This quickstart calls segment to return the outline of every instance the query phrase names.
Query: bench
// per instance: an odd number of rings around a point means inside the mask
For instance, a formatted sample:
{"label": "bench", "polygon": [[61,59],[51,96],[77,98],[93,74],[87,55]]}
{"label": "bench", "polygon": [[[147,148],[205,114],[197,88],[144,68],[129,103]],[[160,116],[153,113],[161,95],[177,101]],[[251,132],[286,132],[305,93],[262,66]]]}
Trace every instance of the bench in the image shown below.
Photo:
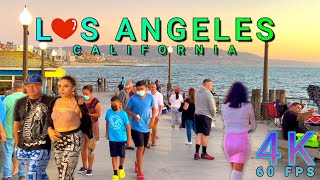
{"label": "bench", "polygon": [[[282,130],[274,130],[272,131],[278,132],[278,147],[284,149],[288,149],[288,141],[284,139],[283,140],[282,134]],[[315,148],[305,147],[306,151],[308,152],[310,156],[316,158],[320,158],[320,148]]]}

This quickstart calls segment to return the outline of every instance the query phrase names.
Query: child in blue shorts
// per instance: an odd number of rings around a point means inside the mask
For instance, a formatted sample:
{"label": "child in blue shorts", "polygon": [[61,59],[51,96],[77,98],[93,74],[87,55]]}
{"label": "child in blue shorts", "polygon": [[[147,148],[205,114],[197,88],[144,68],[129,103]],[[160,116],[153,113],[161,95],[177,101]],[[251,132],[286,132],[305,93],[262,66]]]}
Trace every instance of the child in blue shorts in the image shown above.
{"label": "child in blue shorts", "polygon": [[[110,155],[112,158],[112,164],[114,172],[114,175],[112,176],[112,180],[119,180],[119,178],[125,178],[124,164],[125,158],[125,150],[127,146],[130,147],[131,145],[131,140],[130,142],[131,134],[131,128],[129,122],[129,120],[127,114],[124,110],[121,109],[122,105],[118,97],[116,96],[115,96],[111,98],[111,109],[107,110],[105,118],[106,122],[106,134],[105,136],[107,140],[109,140]],[[119,169],[118,171],[117,161],[117,157],[120,157],[120,162]]]}

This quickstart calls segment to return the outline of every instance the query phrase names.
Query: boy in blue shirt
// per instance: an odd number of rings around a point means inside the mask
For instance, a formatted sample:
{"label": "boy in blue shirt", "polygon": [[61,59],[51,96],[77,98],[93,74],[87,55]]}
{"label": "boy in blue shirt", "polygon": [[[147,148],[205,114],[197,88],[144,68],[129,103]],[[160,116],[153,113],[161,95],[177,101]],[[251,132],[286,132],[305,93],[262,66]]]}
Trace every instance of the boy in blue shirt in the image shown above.
{"label": "boy in blue shirt", "polygon": [[[114,175],[112,176],[112,180],[119,180],[119,178],[125,178],[125,172],[123,167],[125,159],[125,152],[126,146],[131,146],[131,140],[130,142],[131,134],[131,130],[128,117],[126,112],[125,111],[121,109],[122,105],[119,98],[115,96],[111,98],[111,109],[108,109],[105,117],[106,123],[106,139],[109,140],[110,155],[112,158],[112,163],[114,171]],[[118,171],[117,162],[117,158],[119,155],[120,159],[119,172]]]}
{"label": "boy in blue shirt", "polygon": [[[142,173],[142,161],[145,150],[145,147],[147,147],[150,133],[150,129],[153,128],[155,120],[156,112],[155,102],[152,95],[146,93],[146,86],[144,81],[140,81],[136,83],[136,87],[137,93],[130,98],[127,104],[127,112],[131,118],[131,126],[132,124],[131,130],[132,138],[137,148],[136,154],[135,171],[137,173],[137,180],[144,180],[144,176]],[[152,115],[151,117],[150,109],[152,109]]]}

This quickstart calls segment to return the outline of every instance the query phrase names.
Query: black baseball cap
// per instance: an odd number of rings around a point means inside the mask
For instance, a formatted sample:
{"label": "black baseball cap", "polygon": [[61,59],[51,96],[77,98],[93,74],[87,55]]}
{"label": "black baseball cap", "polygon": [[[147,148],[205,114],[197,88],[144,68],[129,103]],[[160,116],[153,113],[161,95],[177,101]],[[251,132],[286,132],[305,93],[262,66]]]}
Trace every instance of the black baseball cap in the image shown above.
{"label": "black baseball cap", "polygon": [[28,76],[28,77],[25,82],[25,85],[31,84],[35,84],[42,85],[42,78],[39,76],[34,75],[32,76]]}

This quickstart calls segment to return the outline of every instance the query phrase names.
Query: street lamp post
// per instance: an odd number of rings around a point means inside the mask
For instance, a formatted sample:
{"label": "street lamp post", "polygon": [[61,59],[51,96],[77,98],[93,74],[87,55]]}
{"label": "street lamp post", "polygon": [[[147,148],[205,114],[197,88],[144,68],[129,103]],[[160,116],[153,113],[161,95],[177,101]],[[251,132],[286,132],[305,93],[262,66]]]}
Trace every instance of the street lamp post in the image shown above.
{"label": "street lamp post", "polygon": [[47,48],[47,43],[45,42],[40,42],[39,47],[40,45],[41,53],[42,60],[41,63],[41,73],[42,81],[45,82],[45,81],[44,77],[45,78],[44,63],[44,52]]}
{"label": "street lamp post", "polygon": [[[262,108],[263,119],[267,119],[267,112],[268,94],[268,49],[269,45],[267,41],[265,42],[264,51],[264,68],[263,85],[263,89]],[[262,35],[266,37],[267,35],[268,37],[268,33],[262,32]]]}
{"label": "street lamp post", "polygon": [[23,11],[20,15],[19,17],[20,21],[23,26],[23,74],[22,72],[23,81],[27,78],[28,74],[28,63],[27,59],[28,47],[28,25],[30,25],[32,21],[32,16],[27,9],[25,5],[25,7]]}
{"label": "street lamp post", "polygon": [[52,58],[53,62],[56,60],[54,59],[57,54],[57,53],[54,49],[52,52]]}
{"label": "street lamp post", "polygon": [[173,51],[173,49],[170,45],[167,50],[168,50],[169,59],[168,66],[168,77],[167,92],[167,99],[169,99],[169,94],[172,88],[171,77],[171,55]]}
{"label": "street lamp post", "polygon": [[269,46],[268,42],[265,42],[264,53],[264,70],[263,87],[263,102],[268,102],[268,46]]}

